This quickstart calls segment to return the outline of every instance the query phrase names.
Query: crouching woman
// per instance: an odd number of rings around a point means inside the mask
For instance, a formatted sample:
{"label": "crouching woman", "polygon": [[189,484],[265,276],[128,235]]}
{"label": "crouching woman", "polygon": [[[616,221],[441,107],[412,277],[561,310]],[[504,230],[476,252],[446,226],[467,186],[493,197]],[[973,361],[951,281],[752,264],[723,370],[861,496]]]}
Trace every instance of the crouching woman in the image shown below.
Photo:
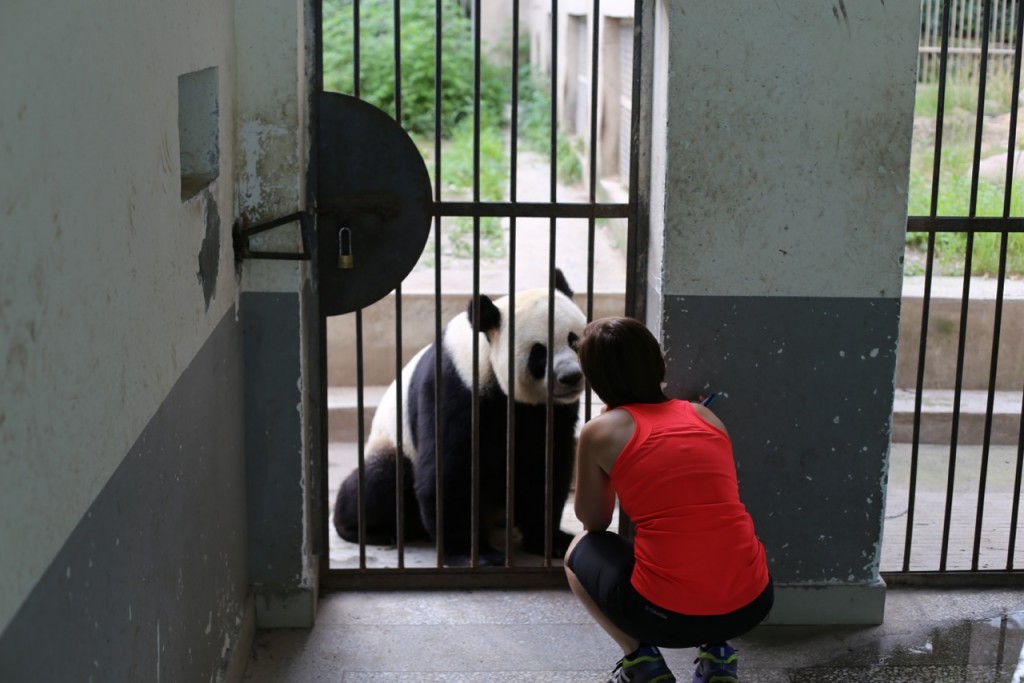
{"label": "crouching woman", "polygon": [[[666,369],[661,348],[649,329],[634,319],[617,317],[596,320],[587,326],[577,348],[583,372],[607,409],[584,425],[578,443],[575,512],[585,528],[568,549],[565,568],[570,587],[599,624],[622,647],[623,655],[611,675],[610,683],[675,682],[658,648],[699,648],[693,681],[724,683],[737,680],[737,652],[726,642],[751,630],[766,618],[773,603],[773,588],[762,545],[755,534],[754,523],[740,499],[731,442],[723,423],[704,405],[667,398],[662,389]],[[609,531],[616,498],[636,529],[632,541]]]}

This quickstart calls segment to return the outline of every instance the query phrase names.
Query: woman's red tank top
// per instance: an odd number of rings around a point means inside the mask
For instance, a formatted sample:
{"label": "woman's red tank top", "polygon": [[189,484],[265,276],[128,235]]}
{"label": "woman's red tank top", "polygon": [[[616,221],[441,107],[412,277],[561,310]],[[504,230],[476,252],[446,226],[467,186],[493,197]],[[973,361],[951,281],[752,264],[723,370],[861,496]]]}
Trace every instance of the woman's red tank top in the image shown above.
{"label": "woman's red tank top", "polygon": [[657,404],[636,404],[619,406],[630,413],[635,421],[635,433],[612,466],[611,480],[622,507],[636,527],[634,546],[636,560],[631,583],[644,598],[671,611],[691,615],[722,615],[750,604],[767,586],[769,575],[763,546],[756,536],[753,522],[740,498],[730,437],[701,418],[689,401],[672,400]]}

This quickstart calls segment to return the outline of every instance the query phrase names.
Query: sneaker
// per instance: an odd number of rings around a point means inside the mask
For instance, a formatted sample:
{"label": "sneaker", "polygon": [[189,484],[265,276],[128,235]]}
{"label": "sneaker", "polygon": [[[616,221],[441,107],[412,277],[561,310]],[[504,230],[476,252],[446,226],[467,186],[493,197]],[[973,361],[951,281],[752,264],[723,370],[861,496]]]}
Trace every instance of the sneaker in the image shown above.
{"label": "sneaker", "polygon": [[624,657],[618,662],[607,683],[675,683],[676,679],[667,666],[660,652],[657,647],[644,645],[640,647],[632,658]]}
{"label": "sneaker", "polygon": [[738,683],[737,669],[739,664],[736,651],[726,643],[712,646],[701,646],[695,662],[697,666],[692,679],[692,683]]}

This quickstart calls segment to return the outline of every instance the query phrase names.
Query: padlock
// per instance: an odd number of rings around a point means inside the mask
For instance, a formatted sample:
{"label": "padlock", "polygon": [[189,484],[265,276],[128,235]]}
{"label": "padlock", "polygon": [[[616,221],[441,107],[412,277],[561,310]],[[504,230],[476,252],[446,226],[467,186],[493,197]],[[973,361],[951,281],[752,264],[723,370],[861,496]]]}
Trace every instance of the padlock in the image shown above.
{"label": "padlock", "polygon": [[352,237],[350,228],[346,227],[342,227],[339,231],[338,248],[338,258],[337,265],[339,269],[350,269],[354,268],[354,257],[352,251]]}

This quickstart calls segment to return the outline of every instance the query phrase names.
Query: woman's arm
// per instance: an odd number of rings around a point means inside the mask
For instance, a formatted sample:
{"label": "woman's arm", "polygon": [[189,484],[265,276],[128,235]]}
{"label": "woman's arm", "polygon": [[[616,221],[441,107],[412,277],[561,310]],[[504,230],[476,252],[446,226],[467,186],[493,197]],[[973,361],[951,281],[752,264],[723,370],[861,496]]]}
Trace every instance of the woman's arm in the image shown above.
{"label": "woman's arm", "polygon": [[582,428],[578,442],[575,502],[575,513],[587,531],[604,531],[610,525],[615,503],[615,496],[609,474],[619,454],[632,436],[634,426],[632,416],[624,410],[611,410],[594,418]]}

